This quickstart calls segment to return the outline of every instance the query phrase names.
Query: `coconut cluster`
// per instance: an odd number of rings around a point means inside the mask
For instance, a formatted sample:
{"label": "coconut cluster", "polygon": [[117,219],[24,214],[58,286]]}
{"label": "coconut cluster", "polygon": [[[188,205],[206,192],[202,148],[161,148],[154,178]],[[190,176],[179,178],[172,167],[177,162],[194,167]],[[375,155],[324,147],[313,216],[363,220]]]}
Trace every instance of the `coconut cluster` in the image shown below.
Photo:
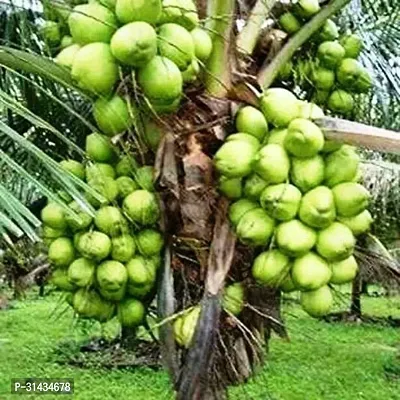
{"label": "coconut cluster", "polygon": [[157,269],[160,264],[160,255],[163,245],[163,237],[156,227],[159,220],[160,212],[153,185],[153,168],[149,166],[139,167],[133,157],[118,157],[107,136],[94,132],[86,137],[86,153],[90,161],[85,165],[74,160],[65,160],[61,162],[62,168],[88,184],[99,196],[87,192],[86,198],[96,211],[93,216],[85,206],[71,200],[66,193],[59,193],[64,202],[68,202],[68,208],[50,201],[40,214],[43,224],[42,236],[48,247],[48,258],[53,267],[51,282],[67,294],[66,298],[79,316],[105,321],[117,315],[122,326],[136,326],[142,322],[145,314],[145,306],[155,284]]}
{"label": "coconut cluster", "polygon": [[[340,34],[338,26],[332,20],[328,19],[320,30],[312,39],[309,44],[309,50],[296,57],[295,65],[291,62],[284,66],[278,75],[281,80],[289,80],[294,72],[299,79],[300,86],[309,85],[313,86],[313,96],[311,100],[338,115],[349,115],[355,107],[355,96],[369,91],[373,83],[370,75],[357,59],[362,52],[363,44],[360,37],[352,33]],[[279,18],[280,27],[290,35],[296,33],[307,20],[320,10],[318,0],[300,0]]]}
{"label": "coconut cluster", "polygon": [[[95,107],[95,117],[101,131],[108,134],[116,134],[125,130],[131,123],[129,117],[128,106],[122,98],[115,95],[115,89],[120,78],[120,71],[122,67],[127,80],[131,76],[142,95],[137,97],[141,103],[157,113],[170,113],[178,109],[183,92],[183,85],[195,81],[199,75],[201,68],[210,56],[212,49],[212,41],[207,32],[199,26],[199,19],[194,0],[153,0],[136,2],[129,0],[103,0],[99,2],[85,2],[74,7],[69,12],[66,4],[61,16],[58,11],[61,3],[51,3],[48,9],[54,10],[53,21],[47,21],[44,30],[48,33],[58,29],[59,40],[51,40],[52,45],[58,44],[60,50],[54,59],[57,63],[71,70],[72,76],[79,86],[99,97]],[[46,33],[44,37],[48,39],[55,34]],[[65,34],[61,39],[60,28],[61,26]]]}
{"label": "coconut cluster", "polygon": [[360,183],[359,156],[353,147],[325,140],[323,133],[313,120],[323,117],[323,112],[317,105],[298,100],[289,90],[273,88],[266,91],[260,100],[260,109],[245,105],[236,115],[236,126],[238,133],[230,134],[215,155],[214,162],[219,174],[219,189],[225,196],[234,201],[230,206],[229,217],[238,238],[242,243],[261,250],[253,264],[252,273],[255,280],[262,285],[277,287],[286,292],[297,290],[301,291],[301,303],[305,311],[316,317],[324,315],[331,309],[333,298],[329,285],[347,283],[354,279],[357,272],[357,264],[353,254],[356,242],[356,237],[368,231],[373,220],[367,209],[370,197],[368,192]]}

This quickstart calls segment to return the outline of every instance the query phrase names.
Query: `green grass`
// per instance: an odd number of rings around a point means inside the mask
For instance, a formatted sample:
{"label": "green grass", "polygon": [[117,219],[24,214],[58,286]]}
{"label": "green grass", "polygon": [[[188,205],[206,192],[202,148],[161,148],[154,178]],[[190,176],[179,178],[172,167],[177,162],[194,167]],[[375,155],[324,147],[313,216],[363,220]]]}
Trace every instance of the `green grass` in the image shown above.
{"label": "green grass", "polygon": [[[274,337],[271,343],[267,366],[246,386],[231,389],[230,398],[237,400],[247,399],[302,400],[400,400],[400,379],[386,379],[384,372],[385,365],[394,361],[400,342],[400,331],[393,328],[369,325],[329,324],[311,319],[294,305],[287,305],[286,316],[291,342],[286,342]],[[125,370],[80,369],[57,364],[54,350],[61,341],[73,338],[77,335],[71,313],[67,312],[57,319],[53,314],[57,300],[52,296],[39,300],[34,298],[15,304],[15,308],[0,312],[0,399],[16,399],[10,392],[10,379],[25,377],[67,377],[75,379],[75,399],[89,400],[126,399],[139,400],[168,399],[172,398],[167,376],[162,372],[155,373],[149,369]],[[363,305],[365,312],[379,316],[400,316],[400,299],[364,298]],[[45,400],[68,398],[68,396],[48,396]],[[31,398],[25,395],[18,398]]]}

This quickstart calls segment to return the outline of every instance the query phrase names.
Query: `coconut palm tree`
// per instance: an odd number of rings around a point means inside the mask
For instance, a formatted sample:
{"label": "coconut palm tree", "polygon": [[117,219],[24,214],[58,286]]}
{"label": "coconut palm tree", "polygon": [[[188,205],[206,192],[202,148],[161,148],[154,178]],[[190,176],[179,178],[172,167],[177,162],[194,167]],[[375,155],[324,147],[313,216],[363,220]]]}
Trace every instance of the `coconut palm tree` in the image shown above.
{"label": "coconut palm tree", "polygon": [[[375,74],[375,90],[361,99],[353,119],[391,129],[398,129],[400,78],[398,67],[398,44],[400,40],[399,5],[397,1],[347,0],[321,1],[321,10],[294,35],[289,38],[277,28],[276,22],[289,3],[271,0],[242,1],[228,0],[197,0],[199,13],[213,41],[213,50],[207,63],[201,84],[188,88],[181,108],[174,114],[156,119],[164,134],[155,156],[139,139],[142,135],[139,121],[133,131],[113,139],[123,150],[128,146],[148,160],[154,162],[158,189],[163,207],[162,223],[166,242],[163,266],[160,271],[158,297],[159,317],[165,321],[160,328],[161,348],[164,362],[171,376],[178,399],[224,399],[226,386],[245,381],[263,360],[263,345],[267,342],[273,328],[283,336],[285,332],[280,316],[279,291],[250,284],[247,288],[247,305],[240,318],[221,315],[220,297],[225,283],[246,280],[254,251],[236,242],[227,218],[228,201],[216,193],[212,156],[224,140],[226,127],[238,103],[257,104],[260,93],[273,85],[281,85],[278,75],[284,65],[299,55],[299,50],[322,26],[328,18],[336,16],[343,28],[350,28],[360,34],[367,48],[361,61]],[[40,38],[43,13],[37,4],[26,9],[12,5],[3,5],[0,31],[5,32],[0,50],[0,102],[1,106],[0,133],[1,171],[0,194],[0,234],[10,242],[10,234],[18,237],[24,234],[38,241],[37,229],[41,223],[26,206],[30,200],[45,196],[66,207],[56,194],[61,188],[82,204],[86,204],[82,191],[93,193],[92,189],[60,168],[57,162],[64,158],[86,158],[82,148],[86,133],[97,130],[90,114],[92,96],[76,86],[68,70],[50,61],[51,51]],[[174,312],[200,302],[202,307],[192,346],[186,351],[176,349],[170,319]],[[331,120],[321,120],[320,124],[332,138],[340,139],[340,128],[354,129],[345,122],[328,127]],[[131,79],[123,79],[119,88],[121,93],[133,97],[137,95]],[[303,97],[307,94],[294,81],[288,84]],[[371,140],[371,146],[379,149],[379,142]],[[357,135],[350,138],[357,143]]]}

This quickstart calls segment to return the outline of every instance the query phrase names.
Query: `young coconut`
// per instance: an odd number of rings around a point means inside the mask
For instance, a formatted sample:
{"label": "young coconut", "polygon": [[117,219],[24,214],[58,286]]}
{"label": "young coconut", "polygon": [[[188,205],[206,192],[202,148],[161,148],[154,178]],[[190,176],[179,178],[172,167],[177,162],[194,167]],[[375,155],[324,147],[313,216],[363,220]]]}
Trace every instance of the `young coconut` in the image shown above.
{"label": "young coconut", "polygon": [[340,89],[333,91],[330,95],[328,99],[327,105],[330,110],[339,114],[346,115],[352,112],[354,108],[355,102],[354,104],[354,99],[352,95],[344,90]]}
{"label": "young coconut", "polygon": [[255,150],[257,150],[261,147],[260,142],[257,138],[249,134],[245,133],[237,133],[229,135],[226,139],[224,143],[236,141],[246,142],[254,147]]}
{"label": "young coconut", "polygon": [[72,212],[66,213],[65,219],[69,227],[73,232],[85,229],[89,227],[92,222],[92,217],[82,209],[82,208],[75,200],[68,205]]}
{"label": "young coconut", "polygon": [[86,177],[88,182],[93,181],[97,181],[101,182],[104,178],[109,178],[114,179],[116,175],[116,173],[112,165],[105,163],[93,163],[95,164],[88,163],[86,166]]}
{"label": "young coconut", "polygon": [[312,75],[311,78],[313,82],[316,89],[319,90],[328,91],[334,86],[335,80],[335,73],[329,69],[322,67],[317,67],[312,71]]}
{"label": "young coconut", "polygon": [[349,257],[353,253],[356,242],[355,238],[350,229],[342,223],[335,222],[328,227],[320,231],[319,230],[316,246],[317,252],[323,257],[330,261],[335,261],[342,260]]}
{"label": "young coconut", "polygon": [[285,150],[282,146],[275,144],[268,144],[262,148],[253,159],[253,163],[251,165],[254,171],[259,175],[269,184],[277,184],[285,182],[288,179],[290,167],[290,162],[289,157]]}
{"label": "young coconut", "polygon": [[[180,318],[183,320],[175,326],[174,323],[174,328],[175,338],[180,345],[186,348],[189,348],[192,342],[199,317],[200,315],[201,309],[200,305],[192,308]],[[175,331],[179,326],[179,330]]]}
{"label": "young coconut", "polygon": [[255,280],[260,284],[273,287],[278,287],[285,279],[291,267],[290,258],[277,249],[267,251],[263,252],[256,257],[253,263],[252,270],[252,274]]}
{"label": "young coconut", "polygon": [[123,199],[136,190],[140,189],[139,188],[138,184],[131,178],[127,176],[120,176],[120,177],[116,179],[116,181],[118,188],[118,195],[120,199]]}
{"label": "young coconut", "polygon": [[286,150],[293,155],[300,158],[306,158],[315,156],[323,148],[324,142],[324,137],[322,132],[319,127],[309,120],[299,118],[292,121],[288,128],[288,132],[285,139],[284,144]]}
{"label": "young coconut", "polygon": [[138,232],[136,236],[136,241],[137,247],[141,255],[149,258],[156,255],[160,254],[161,251],[164,245],[164,241],[163,237],[161,233],[155,230],[151,229],[145,229]]}
{"label": "young coconut", "polygon": [[115,261],[105,261],[97,267],[96,274],[96,280],[100,288],[106,291],[113,292],[119,291],[126,285],[128,278],[127,270],[123,264],[119,262]]}
{"label": "young coconut", "polygon": [[73,307],[76,313],[83,317],[96,319],[102,322],[109,320],[114,315],[115,307],[112,303],[102,299],[98,293],[94,290],[87,290],[87,288],[82,288],[76,292],[73,298]]}
{"label": "young coconut", "polygon": [[139,168],[138,168],[135,173],[135,180],[137,184],[138,184],[140,188],[151,192],[154,192],[154,167],[152,166],[143,166]]}
{"label": "young coconut", "polygon": [[93,284],[95,274],[95,270],[96,266],[94,262],[85,258],[78,258],[69,266],[68,271],[68,278],[70,282],[74,285],[78,287],[87,287]]}
{"label": "young coconut", "polygon": [[328,286],[322,286],[321,288],[314,290],[306,292],[302,292],[300,298],[300,302],[303,309],[305,311],[311,316],[316,318],[321,317],[327,315],[330,311],[333,305],[333,298],[331,290]]}
{"label": "young coconut", "polygon": [[126,101],[121,97],[117,95],[113,95],[112,97],[106,97],[100,98],[94,103],[93,114],[98,127],[103,132],[109,136],[113,136],[129,129],[132,125],[132,121]]}
{"label": "young coconut", "polygon": [[294,14],[290,12],[285,12],[287,13],[282,14],[279,19],[279,23],[283,30],[290,34],[293,34],[297,32],[301,28],[301,24],[300,22]]}
{"label": "young coconut", "polygon": [[125,212],[132,221],[139,224],[143,226],[153,225],[159,220],[160,212],[157,200],[154,194],[148,191],[144,190],[136,190],[125,198],[123,202],[123,208]]}
{"label": "young coconut", "polygon": [[77,53],[73,62],[71,74],[81,88],[88,90],[99,96],[104,95],[108,95],[112,90],[119,77],[118,68],[116,61],[112,55],[109,44],[97,42],[83,46]]}
{"label": "young coconut", "polygon": [[54,240],[50,245],[48,251],[48,259],[55,267],[62,268],[68,267],[73,261],[75,257],[75,251],[72,240],[65,237],[61,237]]}
{"label": "young coconut", "polygon": [[263,142],[268,132],[268,124],[263,114],[257,109],[251,106],[245,106],[238,111],[235,122],[237,131],[246,133],[251,135],[257,138],[261,142]]}
{"label": "young coconut", "polygon": [[373,222],[373,218],[371,214],[368,210],[364,210],[364,211],[354,216],[350,217],[338,217],[338,221],[347,226],[352,232],[354,236],[357,236],[365,233],[369,231]]}
{"label": "young coconut", "polygon": [[293,220],[281,223],[277,228],[275,234],[276,243],[281,251],[289,256],[298,257],[308,253],[314,246],[317,240],[317,233],[311,228],[294,218]]}
{"label": "young coconut", "polygon": [[230,178],[223,176],[222,175],[219,179],[218,184],[218,190],[226,197],[233,200],[238,199],[242,197],[242,179],[240,178]]}
{"label": "young coconut", "polygon": [[69,160],[64,160],[59,163],[60,167],[64,170],[69,172],[74,175],[78,178],[82,180],[86,179],[85,178],[85,169],[83,165],[83,164],[71,159],[67,159]]}
{"label": "young coconut", "polygon": [[132,259],[134,255],[136,250],[136,246],[134,238],[128,234],[123,234],[123,235],[111,238],[112,248],[111,256],[113,260],[121,262],[127,262]]}
{"label": "young coconut", "polygon": [[325,162],[325,178],[324,182],[326,186],[331,187],[343,182],[347,182],[351,181],[356,175],[358,171],[359,165],[359,157],[355,149],[351,146],[347,145],[342,145],[340,149],[331,153],[326,157]]}
{"label": "young coconut", "polygon": [[130,286],[137,287],[145,287],[152,286],[155,280],[156,274],[156,268],[155,264],[148,260],[140,256],[136,256],[129,261],[126,265],[127,272],[128,276],[128,291],[133,295],[130,290]]}
{"label": "young coconut", "polygon": [[50,283],[54,285],[59,289],[63,291],[69,292],[73,292],[76,291],[77,287],[70,282],[68,278],[68,274],[66,269],[57,269],[51,272]]}
{"label": "young coconut", "polygon": [[330,281],[330,283],[339,285],[344,284],[350,282],[354,280],[357,274],[358,270],[358,265],[356,260],[353,255],[343,260],[330,263],[330,267],[332,271],[332,275]]}
{"label": "young coconut", "polygon": [[237,228],[237,235],[241,241],[241,242],[250,246],[264,246],[268,244],[274,231],[275,225],[275,221],[261,208],[256,208],[245,213],[239,221]]}
{"label": "young coconut", "polygon": [[75,43],[83,45],[96,42],[100,42],[109,43],[113,34],[117,28],[117,20],[113,12],[98,3],[77,5],[70,14],[68,20],[68,25],[73,39]]}
{"label": "young coconut", "polygon": [[260,206],[255,202],[251,201],[247,199],[241,199],[231,204],[229,208],[229,218],[232,225],[236,227],[239,223],[239,222],[246,213],[250,211],[258,208]]}
{"label": "young coconut", "polygon": [[149,24],[142,21],[132,22],[123,26],[116,31],[111,40],[111,51],[114,57],[119,60],[123,64],[137,68],[142,67],[152,59],[157,53],[157,34],[153,27]]}
{"label": "young coconut", "polygon": [[243,285],[240,283],[235,283],[225,287],[222,300],[222,307],[228,314],[232,314],[236,316],[240,314],[244,307],[244,298],[245,294]]}
{"label": "young coconut", "polygon": [[128,230],[128,225],[127,221],[122,214],[119,208],[111,206],[106,206],[99,209],[96,213],[94,222],[97,228],[102,232],[106,234],[111,237],[115,237],[127,232]]}
{"label": "young coconut", "polygon": [[108,257],[111,251],[111,241],[109,237],[103,233],[95,231],[83,233],[78,239],[77,248],[80,253],[86,258],[97,261],[100,261]]}
{"label": "young coconut", "polygon": [[294,5],[293,9],[296,14],[302,18],[308,19],[309,18],[320,11],[320,7],[319,2],[318,0],[300,0]]}
{"label": "young coconut", "polygon": [[119,21],[123,24],[127,24],[134,21],[143,21],[153,25],[155,25],[160,19],[162,11],[162,0],[139,1],[123,0],[116,0],[115,12]]}
{"label": "young coconut", "polygon": [[318,186],[305,194],[301,201],[299,211],[299,216],[300,220],[309,226],[315,228],[326,228],[332,223],[333,223],[336,217],[336,212],[334,198],[331,190],[324,186]]}
{"label": "young coconut", "polygon": [[77,44],[72,44],[59,52],[54,61],[58,64],[65,67],[69,69],[71,69],[76,55],[78,51],[79,51],[81,47]]}
{"label": "young coconut", "polygon": [[318,186],[323,182],[324,178],[324,172],[325,166],[323,158],[319,155],[315,155],[314,157],[306,158],[300,158],[294,157],[291,159],[291,163],[290,178],[293,184],[299,188],[303,193],[305,193],[314,188]]}
{"label": "young coconut", "polygon": [[55,203],[50,203],[42,209],[41,214],[41,219],[45,225],[50,227],[54,229],[63,230],[68,226],[65,219],[65,213],[64,208],[59,205]]}
{"label": "young coconut", "polygon": [[334,186],[332,190],[337,210],[339,216],[346,217],[351,217],[355,216],[365,210],[368,206],[370,199],[370,194],[366,188],[362,185],[358,183],[352,182],[345,182]]}
{"label": "young coconut", "polygon": [[198,27],[190,31],[194,45],[195,57],[199,60],[203,62],[207,61],[210,56],[212,51],[213,45],[211,38],[207,31]]}
{"label": "young coconut", "polygon": [[334,68],[342,61],[345,56],[345,50],[338,42],[334,41],[324,41],[318,48],[317,52],[317,56],[321,63],[321,65],[327,68]]}
{"label": "young coconut", "polygon": [[163,0],[163,5],[161,18],[160,23],[174,23],[182,26],[189,31],[193,29],[198,25],[199,21],[196,4],[193,0]]}
{"label": "young coconut", "polygon": [[287,134],[287,128],[275,128],[270,131],[268,138],[267,136],[267,143],[265,144],[277,144],[283,147],[284,145],[284,141]]}
{"label": "young coconut", "polygon": [[90,194],[88,192],[86,195],[87,201],[94,206],[98,207],[102,204],[107,204],[112,202],[116,200],[118,196],[118,186],[115,180],[108,176],[101,176],[100,179],[93,179],[88,181],[88,185],[102,196],[104,199],[100,205],[100,201]]}
{"label": "young coconut", "polygon": [[345,36],[340,39],[340,43],[343,47],[345,50],[345,55],[347,58],[351,58],[356,59],[360,54],[362,50],[363,46],[362,40],[359,36],[354,34],[350,34]]}
{"label": "young coconut", "polygon": [[295,186],[285,183],[268,186],[262,193],[260,199],[261,206],[264,208],[269,216],[280,221],[287,221],[296,217],[299,208],[302,195],[299,189]]}
{"label": "young coconut", "polygon": [[330,19],[328,19],[324,24],[319,32],[317,38],[318,36],[319,41],[323,42],[328,41],[333,41],[339,38],[339,30],[336,24]]}
{"label": "young coconut", "polygon": [[118,304],[117,309],[117,315],[119,321],[123,327],[135,327],[139,325],[144,321],[145,313],[145,309],[142,303],[138,300],[132,298],[130,299],[126,299]]}
{"label": "young coconut", "polygon": [[121,157],[115,168],[116,173],[118,177],[123,176],[134,177],[134,172],[140,167],[135,159],[136,158],[126,155],[122,157]]}
{"label": "young coconut", "polygon": [[291,271],[291,276],[294,283],[297,288],[302,291],[315,290],[325,285],[331,280],[332,272],[327,262],[321,257],[313,252],[310,252],[300,257],[295,259],[293,263],[293,267]]}
{"label": "young coconut", "polygon": [[44,225],[42,227],[41,236],[43,239],[46,245],[48,246],[56,239],[60,237],[65,236],[66,232],[66,229],[54,229],[48,226]]}
{"label": "young coconut", "polygon": [[263,191],[268,185],[268,183],[258,175],[254,173],[245,179],[245,181],[243,191],[245,197],[249,198],[250,200],[259,201],[261,194]]}

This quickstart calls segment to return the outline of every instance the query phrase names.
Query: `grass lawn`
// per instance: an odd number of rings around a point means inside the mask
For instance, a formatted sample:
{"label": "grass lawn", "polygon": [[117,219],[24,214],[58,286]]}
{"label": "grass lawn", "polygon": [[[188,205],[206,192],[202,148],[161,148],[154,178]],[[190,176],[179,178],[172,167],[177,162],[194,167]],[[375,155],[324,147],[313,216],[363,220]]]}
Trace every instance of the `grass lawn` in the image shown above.
{"label": "grass lawn", "polygon": [[[400,400],[400,378],[390,380],[385,377],[384,366],[395,358],[400,346],[400,330],[381,326],[363,325],[329,324],[311,319],[294,305],[285,306],[286,319],[291,338],[289,343],[276,338],[271,341],[268,363],[257,377],[245,386],[231,389],[230,398],[240,400],[252,399],[297,400]],[[14,304],[14,308],[0,312],[0,400],[16,399],[10,392],[10,379],[25,377],[75,378],[75,390],[74,399],[87,400],[151,400],[159,399],[166,400],[172,398],[166,374],[162,372],[155,373],[147,368],[133,371],[123,370],[80,369],[57,364],[54,350],[60,341],[76,336],[71,313],[67,312],[56,318],[53,313],[58,300],[52,296],[40,300],[34,296],[26,301]],[[378,316],[390,315],[400,317],[400,299],[364,298],[363,302],[364,312]],[[68,398],[72,397],[47,395],[44,400]],[[33,398],[33,396],[19,396],[19,398]]]}

